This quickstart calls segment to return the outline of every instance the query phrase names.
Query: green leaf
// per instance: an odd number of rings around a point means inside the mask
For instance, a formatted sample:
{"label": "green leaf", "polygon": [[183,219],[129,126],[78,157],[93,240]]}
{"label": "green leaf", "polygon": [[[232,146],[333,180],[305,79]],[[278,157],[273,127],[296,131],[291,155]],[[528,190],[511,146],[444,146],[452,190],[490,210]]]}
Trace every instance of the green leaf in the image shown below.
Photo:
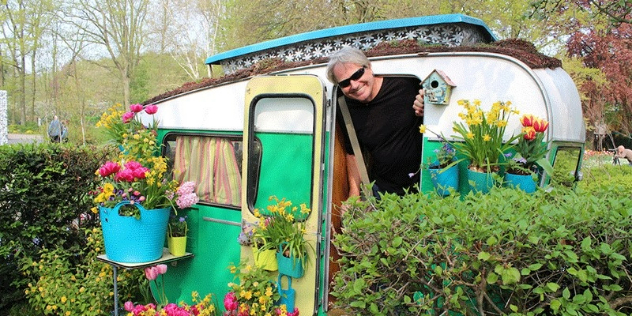
{"label": "green leaf", "polygon": [[550,291],[548,292],[555,292],[559,290],[560,286],[556,283],[548,282],[545,287]]}
{"label": "green leaf", "polygon": [[360,293],[365,290],[366,284],[364,280],[365,279],[357,279],[356,281],[355,279],[353,286],[353,290],[358,293]]}
{"label": "green leaf", "polygon": [[397,237],[393,239],[393,244],[392,242],[393,247],[398,247],[402,244],[403,240],[403,238],[401,237]]}
{"label": "green leaf", "polygon": [[479,253],[477,257],[480,260],[484,261],[488,261],[491,256],[489,253],[485,252],[484,253],[483,251]]}
{"label": "green leaf", "polygon": [[497,244],[498,243],[498,239],[494,236],[490,236],[486,241],[487,245],[492,246]]}
{"label": "green leaf", "polygon": [[550,305],[551,309],[552,309],[557,312],[560,308],[561,306],[561,302],[557,299],[555,299],[551,301]]}
{"label": "green leaf", "polygon": [[496,273],[490,272],[487,276],[486,280],[488,284],[495,284],[498,280],[499,276]]}

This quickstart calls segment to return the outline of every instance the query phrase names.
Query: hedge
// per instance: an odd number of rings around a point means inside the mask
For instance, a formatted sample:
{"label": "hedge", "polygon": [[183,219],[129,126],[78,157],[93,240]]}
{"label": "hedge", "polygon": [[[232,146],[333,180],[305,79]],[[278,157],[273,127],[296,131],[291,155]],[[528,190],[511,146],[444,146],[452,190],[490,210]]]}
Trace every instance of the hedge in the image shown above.
{"label": "hedge", "polygon": [[588,314],[627,315],[632,313],[632,266],[629,259],[632,248],[632,201],[629,195],[620,193],[623,187],[609,187],[597,192],[589,192],[579,187],[575,191],[561,187],[538,191],[530,195],[513,189],[497,188],[486,195],[455,196],[442,198],[435,195],[413,194],[402,197],[386,194],[381,200],[353,201],[344,215],[342,233],[335,236],[334,243],[341,255],[341,270],[335,277],[333,287],[336,307],[346,310],[351,315],[449,315],[584,315]]}

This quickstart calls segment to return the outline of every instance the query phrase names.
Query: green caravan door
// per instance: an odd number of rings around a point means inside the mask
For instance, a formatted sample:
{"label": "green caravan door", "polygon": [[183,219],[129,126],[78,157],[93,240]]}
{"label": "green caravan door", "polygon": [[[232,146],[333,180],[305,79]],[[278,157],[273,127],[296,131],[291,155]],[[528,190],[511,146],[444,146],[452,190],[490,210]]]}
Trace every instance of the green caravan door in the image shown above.
{"label": "green caravan door", "polygon": [[[252,78],[247,87],[245,101],[244,152],[244,165],[242,171],[243,188],[242,193],[242,220],[247,224],[256,225],[259,219],[253,215],[256,209],[263,215],[269,214],[266,208],[276,202],[269,197],[290,200],[297,209],[293,216],[297,220],[306,222],[306,237],[316,251],[309,254],[309,263],[304,276],[293,279],[291,284],[296,294],[295,306],[298,307],[301,315],[312,315],[317,307],[317,284],[319,268],[316,258],[319,248],[321,200],[323,170],[324,132],[324,86],[316,76],[306,75],[294,75],[292,76],[265,76]],[[242,261],[254,262],[252,246],[242,246],[241,253]],[[300,212],[300,204],[305,204],[312,211],[306,214]],[[277,272],[271,272],[270,277],[277,281]],[[283,288],[287,289],[287,281],[283,277]]]}

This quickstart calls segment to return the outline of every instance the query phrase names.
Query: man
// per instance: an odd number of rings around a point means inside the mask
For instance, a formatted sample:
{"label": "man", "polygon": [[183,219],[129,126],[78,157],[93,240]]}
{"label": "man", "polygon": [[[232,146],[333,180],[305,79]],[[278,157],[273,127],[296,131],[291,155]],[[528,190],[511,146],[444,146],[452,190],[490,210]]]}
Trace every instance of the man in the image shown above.
{"label": "man", "polygon": [[60,142],[61,133],[62,131],[62,127],[57,115],[55,115],[53,120],[49,125],[48,130],[48,134],[50,138],[51,142]]}
{"label": "man", "polygon": [[[360,145],[371,154],[370,181],[374,182],[373,193],[384,192],[402,195],[407,191],[412,193],[419,182],[419,172],[421,161],[422,136],[418,129],[423,120],[423,91],[419,89],[419,80],[415,78],[375,76],[368,58],[357,48],[345,47],[331,56],[327,68],[328,79],[333,83],[338,85],[345,98]],[[353,151],[348,141],[347,143],[347,166],[349,177],[350,195],[360,195],[360,176]]]}
{"label": "man", "polygon": [[628,160],[630,166],[631,164],[632,166],[632,150],[628,149],[627,149],[622,145],[621,145],[617,147],[617,151],[614,156],[616,158],[624,158]]}

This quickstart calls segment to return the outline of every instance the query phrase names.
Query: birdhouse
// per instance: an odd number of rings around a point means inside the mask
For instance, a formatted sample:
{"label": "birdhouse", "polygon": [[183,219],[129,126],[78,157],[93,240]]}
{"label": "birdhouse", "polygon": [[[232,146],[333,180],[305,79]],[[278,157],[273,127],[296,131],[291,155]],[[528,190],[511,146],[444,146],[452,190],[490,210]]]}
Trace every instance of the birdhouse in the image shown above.
{"label": "birdhouse", "polygon": [[443,71],[435,69],[423,80],[421,84],[424,90],[424,103],[426,104],[445,105],[449,104],[451,94],[452,90],[456,86],[451,80]]}

